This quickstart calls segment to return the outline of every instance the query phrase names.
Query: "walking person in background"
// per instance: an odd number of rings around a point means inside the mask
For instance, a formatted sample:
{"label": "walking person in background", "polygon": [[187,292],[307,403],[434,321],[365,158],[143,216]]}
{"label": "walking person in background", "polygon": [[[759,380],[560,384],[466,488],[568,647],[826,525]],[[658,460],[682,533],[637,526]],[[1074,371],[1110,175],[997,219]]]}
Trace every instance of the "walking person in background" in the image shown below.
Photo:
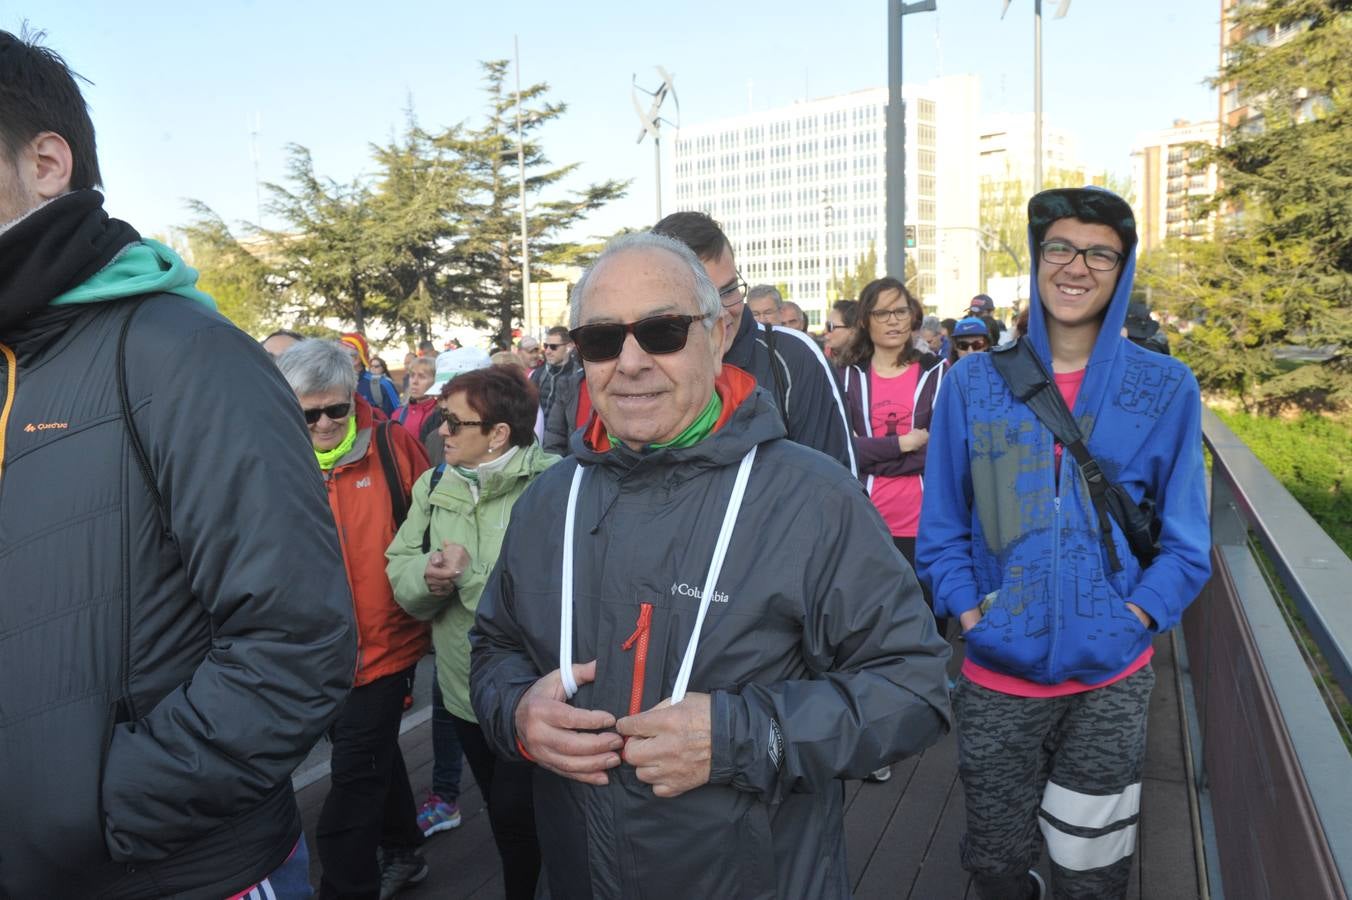
{"label": "walking person in background", "polygon": [[319,900],[386,900],[405,885],[425,879],[428,867],[416,850],[424,837],[416,826],[416,811],[398,739],[400,720],[411,692],[415,665],[429,648],[427,626],[403,612],[395,603],[384,565],[384,551],[394,536],[414,480],[428,468],[426,455],[415,437],[393,422],[374,422],[370,406],[357,393],[357,376],[344,347],[333,341],[309,340],[296,345],[279,357],[278,366],[300,403],[340,537],[346,572],[356,612],[360,655],[353,688],[331,731],[331,786],[317,824],[316,843],[322,867]]}
{"label": "walking person in background", "polygon": [[423,424],[436,409],[436,397],[427,393],[436,380],[436,361],[432,358],[414,357],[407,363],[408,401],[396,410],[393,419],[400,424],[412,435],[416,437],[420,435]]}
{"label": "walking person in background", "polygon": [[986,352],[991,349],[989,331],[986,325],[980,318],[966,317],[955,323],[952,334],[950,354],[944,359],[944,368],[945,372],[961,359],[972,353]]}
{"label": "walking person in background", "polygon": [[839,367],[839,355],[852,340],[858,323],[858,302],[854,300],[839,300],[832,305],[825,328],[824,353],[835,365]]}
{"label": "walking person in background", "polygon": [[549,329],[542,347],[544,354],[544,364],[538,367],[529,376],[537,391],[542,419],[546,424],[560,384],[570,375],[580,370],[580,365],[574,357],[572,344],[566,327],[559,325]]}
{"label": "walking person in background", "polygon": [[370,364],[372,357],[366,338],[360,332],[343,333],[339,339],[351,355],[352,363],[358,377],[356,392],[368,404],[379,413],[378,418],[389,418],[400,405],[398,390],[392,381],[384,374],[377,375],[371,371]]}
{"label": "walking person in background", "polygon": [[[862,479],[897,548],[913,568],[923,492],[922,478],[934,399],[943,372],[935,355],[919,350],[912,336],[924,318],[922,307],[897,279],[883,278],[869,283],[859,294],[859,327],[839,358],[844,369],[841,380]],[[890,768],[874,772],[871,780],[884,781],[890,777]],[[947,618],[935,618],[940,637],[946,636]],[[934,608],[928,590],[924,595],[926,604]]]}
{"label": "walking person in background", "polygon": [[543,452],[533,437],[536,407],[533,391],[513,368],[495,366],[458,375],[442,390],[444,460],[416,482],[409,516],[387,551],[387,572],[398,603],[411,615],[432,623],[439,693],[482,793],[501,860],[507,900],[527,900],[534,896],[540,867],[529,766],[521,761],[495,758],[480,729],[469,698],[470,648],[468,638],[483,587],[495,565],[514,503],[537,476],[558,459]]}
{"label": "walking person in background", "polygon": [[[1136,230],[1131,207],[1106,189],[1044,190],[1028,206],[1032,274],[1027,335],[1009,348],[971,354],[956,364],[938,398],[929,450],[918,553],[922,577],[933,586],[937,611],[960,617],[967,653],[954,695],[966,816],[960,858],[982,900],[1026,900],[1048,896],[1035,867],[1045,844],[1051,863],[1053,897],[1113,900],[1126,896],[1139,819],[1149,699],[1154,680],[1151,638],[1172,628],[1208,578],[1210,543],[1197,381],[1183,364],[1135,345],[1121,336],[1135,269]],[[1157,548],[1139,559],[1111,515],[1097,509],[1075,447],[1092,457],[1133,500],[1153,499],[1160,526]],[[1054,389],[1083,433],[1081,441],[1065,449],[1035,410],[1015,396],[1001,370],[1006,360],[1027,354],[1044,397]]]}

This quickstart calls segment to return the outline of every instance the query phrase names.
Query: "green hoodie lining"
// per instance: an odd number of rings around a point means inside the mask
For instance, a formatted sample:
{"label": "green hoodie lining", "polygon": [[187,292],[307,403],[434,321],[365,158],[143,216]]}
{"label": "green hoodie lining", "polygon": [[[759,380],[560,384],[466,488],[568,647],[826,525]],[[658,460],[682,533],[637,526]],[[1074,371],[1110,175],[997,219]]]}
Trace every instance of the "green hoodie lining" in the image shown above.
{"label": "green hoodie lining", "polygon": [[51,306],[95,303],[135,296],[158,293],[176,294],[215,310],[217,306],[210,296],[196,288],[198,272],[183,261],[172,249],[157,241],[145,239],[138,243],[130,244],[107,265],[82,284],[60,295],[51,301]]}

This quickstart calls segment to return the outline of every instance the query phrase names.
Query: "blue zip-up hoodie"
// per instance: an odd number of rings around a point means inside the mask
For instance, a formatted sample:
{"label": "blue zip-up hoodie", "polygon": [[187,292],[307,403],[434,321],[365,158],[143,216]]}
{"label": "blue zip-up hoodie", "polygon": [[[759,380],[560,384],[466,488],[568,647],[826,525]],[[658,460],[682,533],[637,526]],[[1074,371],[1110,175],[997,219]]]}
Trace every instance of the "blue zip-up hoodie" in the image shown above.
{"label": "blue zip-up hoodie", "polygon": [[[933,591],[935,616],[955,616],[991,601],[981,620],[966,635],[966,655],[982,667],[1042,684],[1058,684],[1073,678],[1094,685],[1117,676],[1144,652],[1153,636],[1124,604],[1128,599],[1150,615],[1158,632],[1172,628],[1208,578],[1210,539],[1200,423],[1200,392],[1194,376],[1182,362],[1136,346],[1121,336],[1136,264],[1130,245],[1072,412],[1103,470],[1136,498],[1154,497],[1162,523],[1161,554],[1143,571],[1114,522],[1113,538],[1123,570],[1111,573],[1089,492],[1070,452],[1063,453],[1057,479],[1053,435],[1025,405],[1016,401],[987,354],[972,354],[955,364],[938,396],[929,441],[917,555],[918,571]],[[1034,260],[1028,338],[1050,372],[1051,355],[1037,284],[1038,247],[1030,228],[1030,256]]]}

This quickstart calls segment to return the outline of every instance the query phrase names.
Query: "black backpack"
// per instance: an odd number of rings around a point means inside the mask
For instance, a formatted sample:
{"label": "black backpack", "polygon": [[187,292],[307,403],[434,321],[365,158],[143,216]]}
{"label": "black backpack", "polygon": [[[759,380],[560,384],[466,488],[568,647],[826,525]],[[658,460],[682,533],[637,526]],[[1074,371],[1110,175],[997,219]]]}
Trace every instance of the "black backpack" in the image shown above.
{"label": "black backpack", "polygon": [[1029,407],[1041,422],[1052,431],[1057,441],[1070,451],[1087,483],[1112,571],[1117,573],[1122,567],[1111,538],[1111,521],[1115,520],[1124,533],[1133,554],[1144,568],[1160,553],[1159,537],[1161,525],[1153,498],[1145,497],[1138,506],[1123,487],[1109,480],[1084,444],[1079,428],[1042,363],[1024,338],[1011,345],[994,349],[990,358],[996,370],[1005,380],[1014,396]]}

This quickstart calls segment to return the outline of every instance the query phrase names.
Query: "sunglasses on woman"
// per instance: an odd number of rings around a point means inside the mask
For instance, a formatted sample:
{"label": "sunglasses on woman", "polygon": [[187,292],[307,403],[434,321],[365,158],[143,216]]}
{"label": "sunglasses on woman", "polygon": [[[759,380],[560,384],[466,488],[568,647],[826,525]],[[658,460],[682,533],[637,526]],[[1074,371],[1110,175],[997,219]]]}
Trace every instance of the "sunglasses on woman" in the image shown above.
{"label": "sunglasses on woman", "polygon": [[570,331],[569,335],[583,360],[591,362],[609,361],[620,356],[628,333],[632,333],[640,347],[647,353],[661,355],[678,352],[686,346],[691,324],[709,318],[708,315],[661,315],[649,317],[632,323],[601,323],[581,326]]}
{"label": "sunglasses on woman", "polygon": [[326,416],[331,420],[338,420],[348,416],[351,408],[351,402],[346,402],[323,407],[303,410],[304,418],[308,425],[316,425],[322,416]]}
{"label": "sunglasses on woman", "polygon": [[463,421],[450,414],[443,411],[444,417],[444,423],[450,436],[454,437],[458,435],[461,430],[467,426],[482,427],[486,424],[484,421]]}

